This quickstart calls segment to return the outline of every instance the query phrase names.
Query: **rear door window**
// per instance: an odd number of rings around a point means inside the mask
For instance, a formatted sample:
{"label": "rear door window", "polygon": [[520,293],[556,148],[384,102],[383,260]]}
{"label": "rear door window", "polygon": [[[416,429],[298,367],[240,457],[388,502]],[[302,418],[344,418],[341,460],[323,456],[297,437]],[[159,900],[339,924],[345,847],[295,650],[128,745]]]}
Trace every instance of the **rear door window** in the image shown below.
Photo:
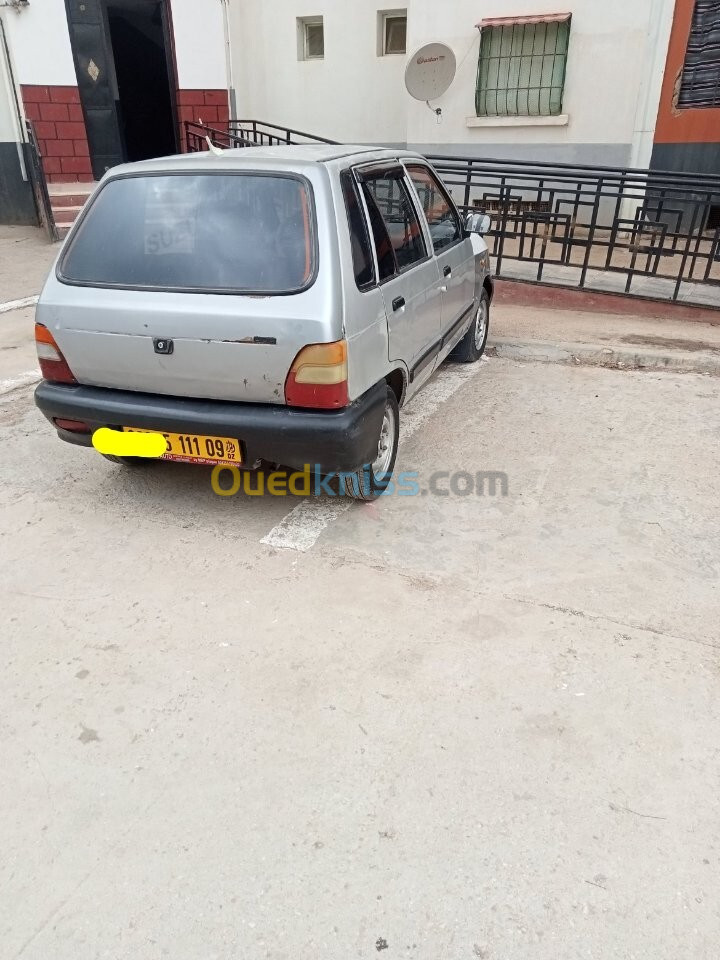
{"label": "rear door window", "polygon": [[373,286],[375,282],[375,276],[371,244],[357,186],[351,172],[347,170],[341,174],[341,182],[349,227],[355,280],[359,290],[365,290]]}
{"label": "rear door window", "polygon": [[403,177],[393,173],[388,175],[378,175],[364,180],[364,189],[373,202],[385,226],[399,271],[405,270],[427,257],[427,251],[419,219]]}
{"label": "rear door window", "polygon": [[295,293],[309,286],[316,272],[315,217],[310,186],[297,176],[250,174],[215,175],[207,173],[127,177],[110,180],[101,190],[84,217],[60,263],[59,278],[67,282],[90,285],[200,292],[229,292],[275,294]]}
{"label": "rear door window", "polygon": [[393,248],[387,229],[371,192],[367,189],[367,185],[363,183],[363,192],[368,211],[371,226],[377,259],[379,278],[380,282],[388,279],[398,273],[398,267]]}

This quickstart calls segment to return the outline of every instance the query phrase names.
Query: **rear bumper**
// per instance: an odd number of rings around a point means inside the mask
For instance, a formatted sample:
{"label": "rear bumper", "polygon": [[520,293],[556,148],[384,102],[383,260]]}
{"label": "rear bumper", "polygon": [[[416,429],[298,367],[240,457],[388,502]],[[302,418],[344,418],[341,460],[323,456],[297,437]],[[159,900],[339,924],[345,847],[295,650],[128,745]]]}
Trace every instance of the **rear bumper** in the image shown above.
{"label": "rear bumper", "polygon": [[[322,472],[351,471],[375,459],[386,397],[386,386],[383,380],[347,407],[336,411],[312,411],[278,406],[171,397],[78,385],[63,385],[42,381],[35,390],[35,403],[51,423],[55,417],[80,420],[88,423],[93,431],[98,428],[130,426],[168,432],[228,437],[238,440],[243,451],[243,462],[249,466],[261,459],[301,469],[305,464],[318,465]],[[91,447],[91,434],[78,434],[58,429],[59,437],[73,443]]]}

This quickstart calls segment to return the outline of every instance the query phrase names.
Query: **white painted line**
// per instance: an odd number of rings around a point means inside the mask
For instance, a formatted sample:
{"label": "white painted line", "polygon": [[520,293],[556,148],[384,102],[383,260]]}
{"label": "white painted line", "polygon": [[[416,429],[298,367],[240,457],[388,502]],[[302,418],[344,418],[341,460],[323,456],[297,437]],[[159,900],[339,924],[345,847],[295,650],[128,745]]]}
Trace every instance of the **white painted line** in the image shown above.
{"label": "white painted line", "polygon": [[27,371],[15,377],[0,381],[0,396],[11,392],[18,389],[38,382],[41,378],[40,372],[33,370]]}
{"label": "white painted line", "polygon": [[37,295],[20,299],[8,301],[0,304],[0,314],[27,307],[36,305],[40,296]]}
{"label": "white painted line", "polygon": [[260,542],[270,546],[304,552],[308,551],[315,543],[326,527],[348,510],[351,503],[346,497],[340,497],[336,500],[322,501],[314,499],[303,500],[288,513]]}
{"label": "white painted line", "polygon": [[[302,501],[289,512],[260,542],[270,546],[304,552],[310,550],[327,527],[345,513],[354,504],[351,499],[343,496],[335,500],[308,499]],[[406,441],[432,417],[442,403],[446,401],[466,382],[479,372],[480,363],[464,365],[456,365],[441,368],[437,374],[401,412],[400,444]]]}
{"label": "white painted line", "polygon": [[467,381],[471,379],[478,373],[481,363],[489,362],[485,357],[478,363],[442,367],[438,373],[429,383],[422,387],[419,394],[401,411],[400,426],[400,444],[409,439],[434,415],[440,405],[446,401]]}

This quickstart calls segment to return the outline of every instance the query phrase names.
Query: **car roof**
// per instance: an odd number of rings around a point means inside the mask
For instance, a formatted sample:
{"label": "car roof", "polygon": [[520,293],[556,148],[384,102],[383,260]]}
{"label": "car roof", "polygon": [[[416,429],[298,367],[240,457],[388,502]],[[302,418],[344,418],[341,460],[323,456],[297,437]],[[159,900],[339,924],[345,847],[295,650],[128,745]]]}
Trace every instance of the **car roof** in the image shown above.
{"label": "car roof", "polygon": [[299,145],[263,146],[223,150],[218,154],[207,151],[196,152],[165,157],[113,167],[109,172],[110,177],[132,174],[153,173],[172,173],[200,171],[239,171],[260,167],[270,169],[301,171],[319,164],[328,164],[341,159],[361,163],[407,158],[419,159],[419,155],[405,150],[392,150],[370,146],[337,144],[309,144]]}

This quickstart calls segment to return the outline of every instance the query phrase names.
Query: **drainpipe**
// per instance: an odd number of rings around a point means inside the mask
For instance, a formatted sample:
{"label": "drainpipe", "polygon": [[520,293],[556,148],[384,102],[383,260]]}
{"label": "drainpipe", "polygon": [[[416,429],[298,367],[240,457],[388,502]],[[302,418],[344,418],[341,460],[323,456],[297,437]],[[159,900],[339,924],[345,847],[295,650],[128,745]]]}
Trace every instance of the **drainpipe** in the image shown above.
{"label": "drainpipe", "polygon": [[230,0],[220,0],[223,12],[223,24],[225,48],[227,85],[229,96],[230,117],[231,121],[237,119],[237,104],[233,73],[233,62],[230,33],[229,14]]}
{"label": "drainpipe", "polygon": [[[25,182],[29,181],[23,146],[29,140],[24,121],[24,113],[18,93],[18,88],[16,83],[3,15],[0,13],[0,76],[4,77],[8,92],[12,99],[10,105],[10,118],[16,140],[16,148],[22,177]],[[10,6],[7,2],[0,6]]]}

